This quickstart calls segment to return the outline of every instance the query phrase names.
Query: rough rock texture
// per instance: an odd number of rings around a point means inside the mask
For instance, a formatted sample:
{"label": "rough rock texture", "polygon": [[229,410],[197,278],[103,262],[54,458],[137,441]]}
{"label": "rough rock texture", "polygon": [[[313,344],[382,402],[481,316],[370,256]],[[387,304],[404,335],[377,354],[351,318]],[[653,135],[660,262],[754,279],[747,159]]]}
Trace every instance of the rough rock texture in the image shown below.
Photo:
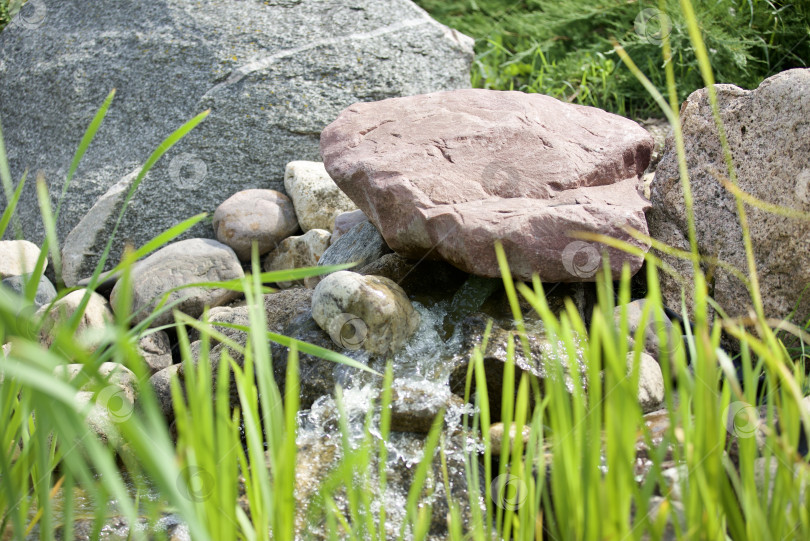
{"label": "rough rock texture", "polygon": [[[164,294],[176,287],[199,282],[212,282],[235,279],[244,276],[242,268],[232,249],[216,241],[208,239],[188,239],[165,246],[138,263],[132,270],[131,277],[133,290],[132,297],[133,322],[138,323],[150,315]],[[199,287],[192,287],[175,291],[169,294],[167,304],[181,301],[174,308],[192,317],[200,317],[205,306],[216,306],[232,300],[238,294],[230,290]],[[172,311],[168,310],[159,315],[149,326],[153,327],[163,325],[173,321]],[[121,287],[121,281],[113,288],[110,299],[113,305]]]}
{"label": "rough rock texture", "polygon": [[[810,213],[810,69],[794,69],[769,77],[755,90],[747,91],[732,85],[715,85],[718,103],[741,190],[766,202]],[[734,198],[720,183],[728,174],[708,99],[708,90],[702,89],[692,93],[682,106],[680,116],[683,127],[694,208],[699,250],[704,255],[719,258],[747,274],[744,246]],[[746,205],[748,222],[766,315],[778,319],[786,317],[801,297],[794,320],[803,325],[810,316],[810,295],[800,294],[810,281],[810,222],[776,215]],[[674,247],[688,250],[688,227],[673,139],[669,138],[652,186],[652,208],[648,214],[651,236]],[[711,271],[710,292],[730,316],[747,315],[752,304],[746,286],[724,268],[707,268]],[[677,308],[681,301],[681,284],[661,272],[661,288],[666,304]],[[658,254],[687,278],[691,276],[691,264]],[[691,289],[686,287],[687,305],[691,305]]]}
{"label": "rough rock texture", "polygon": [[318,266],[337,265],[353,262],[357,264],[357,270],[373,262],[390,252],[390,248],[386,245],[384,240],[372,223],[365,221],[358,224],[340,238],[337,242],[333,242],[329,248],[325,251],[318,262]]}
{"label": "rough rock texture", "polygon": [[[278,333],[282,333],[286,326],[294,319],[303,314],[309,315],[312,295],[312,290],[301,288],[294,288],[280,291],[264,296],[265,318],[265,323],[267,330]],[[242,345],[246,344],[247,338],[245,333],[239,330],[217,325],[217,323],[224,323],[245,326],[250,326],[250,321],[247,305],[235,307],[218,307],[210,310],[208,322],[215,330]],[[209,356],[215,364],[218,360],[222,350],[227,348],[211,339],[212,350]],[[229,354],[240,366],[244,357],[238,352],[228,349]]]}
{"label": "rough rock texture", "polygon": [[165,331],[158,331],[147,335],[140,339],[138,343],[138,351],[143,359],[151,375],[152,374],[166,368],[172,364],[171,344],[168,336]]}
{"label": "rough rock texture", "polygon": [[[330,233],[323,229],[312,229],[303,235],[289,237],[283,240],[274,251],[269,254],[264,262],[264,270],[268,272],[317,266],[320,259],[329,246]],[[318,280],[306,279],[300,280],[278,282],[278,286],[285,289],[297,285],[305,285],[309,287],[314,287]]]}
{"label": "rough rock texture", "polygon": [[14,240],[10,241],[0,241],[0,279],[26,274],[33,271],[37,260],[40,255],[40,249],[34,244],[25,240]]}
{"label": "rough rock texture", "polygon": [[[40,342],[48,348],[54,341],[54,327],[59,323],[65,322],[71,318],[78,308],[87,290],[80,289],[72,292],[51,305],[41,307],[34,316],[42,319],[40,333]],[[113,315],[106,299],[93,291],[83,313],[75,333],[78,340],[91,350],[99,346],[97,337],[92,336],[94,331],[98,331],[113,321]]]}
{"label": "rough rock texture", "polygon": [[[62,279],[67,287],[73,287],[87,280],[93,273],[98,262],[98,258],[108,243],[112,228],[119,215],[131,187],[140,172],[141,168],[137,168],[110,187],[93,205],[85,215],[76,217],[78,221],[65,238],[62,248]],[[113,263],[109,258],[107,263]],[[107,268],[114,265],[108,264]]]}
{"label": "rough rock texture", "polygon": [[343,212],[335,217],[334,226],[332,232],[331,243],[334,244],[339,238],[350,230],[356,225],[369,220],[362,210],[357,209],[352,211]]}
{"label": "rough rock texture", "polygon": [[308,231],[312,229],[321,229],[332,231],[337,216],[345,212],[356,210],[356,206],[338,187],[326,171],[322,162],[300,161],[295,161],[287,164],[284,179],[284,185],[287,192],[292,199],[299,222],[303,231]]}
{"label": "rough rock texture", "polygon": [[[321,135],[321,151],[328,173],[378,228],[389,246],[402,256],[418,259],[427,255],[442,258],[467,272],[488,277],[500,277],[493,246],[494,240],[502,240],[513,275],[525,281],[536,271],[545,282],[595,281],[603,247],[569,237],[572,230],[607,234],[646,249],[621,228],[626,224],[647,234],[644,211],[650,204],[639,195],[640,176],[648,165],[653,145],[652,137],[635,122],[593,108],[566,104],[548,96],[478,89],[438,93],[350,106]],[[614,277],[626,261],[635,273],[643,259],[610,249],[609,254]]]}
{"label": "rough rock texture", "polygon": [[[47,277],[43,276],[40,277],[34,300],[34,305],[38,308],[51,302],[57,295],[56,289]],[[6,287],[22,296],[26,285],[26,281],[30,280],[30,275],[25,275],[21,276],[11,276],[2,280],[2,286]]]}
{"label": "rough rock texture", "polygon": [[[295,288],[264,295],[265,323],[268,331],[294,337],[293,322],[309,320],[312,327],[318,328],[311,320],[310,308],[312,293],[310,289]],[[246,334],[239,330],[218,326],[217,323],[225,323],[250,326],[247,306],[213,308],[209,313],[209,322],[214,329],[242,346],[247,342]],[[151,378],[160,384],[172,374],[176,373],[182,386],[185,378],[185,371],[199,362],[202,345],[199,340],[191,344],[193,364],[171,365],[170,369],[178,367],[175,371],[162,371]],[[209,361],[213,369],[217,369],[223,352],[227,352],[236,363],[241,366],[244,360],[243,354],[213,340],[210,342]],[[282,355],[277,344],[273,344],[274,373],[281,388],[284,384],[284,367],[286,367],[286,352]],[[299,356],[302,369],[302,381],[301,394],[303,407],[311,387],[304,383],[303,368],[308,365],[309,359],[318,359],[299,352]],[[239,404],[238,392],[232,375],[229,392],[232,406],[236,408]],[[314,396],[309,397],[309,404],[320,395],[331,393],[334,387],[334,383],[322,393],[321,387],[315,386]],[[308,336],[304,341],[335,349],[328,336],[324,335],[325,340],[320,343]],[[314,377],[326,372],[334,362],[317,360],[325,364],[319,365],[319,370],[313,370]],[[164,372],[164,376],[156,379],[157,375]]]}
{"label": "rough rock texture", "polygon": [[213,227],[217,240],[231,247],[241,261],[249,261],[251,256],[251,246],[253,241],[257,242],[260,256],[266,254],[285,238],[297,231],[298,223],[293,205],[289,198],[282,193],[272,190],[251,189],[238,192],[223,202],[216,210],[213,217]]}
{"label": "rough rock texture", "polygon": [[[473,40],[437,23],[408,0],[225,2],[217,0],[142,1],[138,0],[43,0],[23,9],[45,8],[47,14],[36,28],[12,25],[0,35],[0,110],[13,178],[19,179],[24,169],[42,170],[56,201],[78,141],[107,94],[116,87],[117,95],[71,186],[57,226],[60,240],[76,225],[99,197],[143,162],[165,137],[194,115],[211,108],[208,118],[158,162],[140,187],[117,236],[109,266],[117,261],[125,240],[139,246],[184,218],[213,209],[231,194],[250,187],[281,190],[285,164],[296,159],[318,160],[318,134],[344,107],[359,102],[468,86]],[[25,237],[38,242],[44,237],[33,182],[28,183],[19,208]],[[100,243],[108,241],[112,217],[98,221]],[[186,236],[210,236],[210,228],[200,224]],[[86,257],[95,261],[103,244],[89,246]]]}
{"label": "rough rock texture", "polygon": [[384,355],[398,351],[418,327],[420,318],[402,288],[389,279],[375,276],[365,276],[349,271],[339,271],[325,277],[315,288],[312,300],[312,316],[320,328],[328,333],[337,346],[348,349],[363,349],[373,354]]}

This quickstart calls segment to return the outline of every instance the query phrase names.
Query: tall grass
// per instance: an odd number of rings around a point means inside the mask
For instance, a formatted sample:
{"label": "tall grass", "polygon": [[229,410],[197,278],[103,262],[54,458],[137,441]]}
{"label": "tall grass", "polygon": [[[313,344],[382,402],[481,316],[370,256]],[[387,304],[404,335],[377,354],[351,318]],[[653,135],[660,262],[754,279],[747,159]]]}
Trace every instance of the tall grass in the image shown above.
{"label": "tall grass", "polygon": [[[693,304],[677,307],[691,324],[668,334],[660,319],[662,303],[657,274],[671,270],[652,254],[646,254],[647,302],[633,348],[629,348],[626,310],[614,325],[614,308],[630,301],[630,275],[626,269],[615,285],[604,272],[597,283],[598,303],[588,325],[570,300],[559,315],[550,311],[542,282],[513,283],[502,247],[495,247],[520,340],[508,342],[500,420],[528,437],[503,442],[494,454],[482,343],[472,354],[464,397],[478,407],[464,422],[466,499],[449,498],[446,535],[451,540],[798,539],[810,539],[810,507],[804,497],[810,471],[806,456],[810,422],[802,394],[807,385],[803,364],[795,363],[761,310],[755,267],[747,269],[756,318],[747,328],[726,317],[708,318],[713,305],[700,270],[694,226],[690,225],[690,253],[680,254],[694,261]],[[428,433],[402,510],[387,509],[383,501],[389,482],[393,366],[377,380],[381,392],[366,409],[361,439],[353,438],[342,390],[335,390],[341,455],[304,513],[296,499],[299,350],[367,370],[351,358],[266,331],[263,295],[273,291],[262,284],[330,271],[334,268],[261,273],[255,251],[251,271],[244,279],[207,286],[230,288],[244,293],[250,320],[246,345],[234,342],[206,322],[173,312],[185,379],[172,382],[177,441],[171,438],[135,344],[159,312],[174,309],[164,301],[146,321],[131,327],[129,285],[133,262],[177,237],[203,217],[192,217],[138,249],[127,251],[120,266],[124,293],[117,299],[116,318],[101,334],[101,347],[90,352],[73,338],[79,315],[57,327],[52,347],[43,348],[31,303],[48,254],[59,254],[54,227],[58,214],[42,192],[40,202],[49,236],[22,298],[0,295],[0,339],[13,345],[10,354],[0,360],[0,535],[4,539],[72,537],[75,518],[87,518],[74,495],[79,488],[89,497],[96,537],[110,514],[122,515],[133,525],[141,517],[154,527],[165,510],[183,519],[193,539],[285,539],[314,537],[316,530],[331,539],[426,539],[435,520],[434,486],[451,495],[447,451],[449,442],[439,414]],[[88,426],[89,408],[74,400],[78,389],[92,389],[97,406],[115,411],[103,398],[112,384],[97,373],[106,360],[123,364],[137,375],[138,407],[118,417],[104,443]],[[668,427],[654,436],[636,400],[643,332],[651,321],[659,336]],[[679,102],[671,43],[663,38],[666,90],[662,93],[619,45],[615,52],[673,124],[687,207],[692,215],[682,135],[676,113]],[[515,350],[525,345],[519,296],[542,321],[553,349],[550,377],[543,382],[515,370]],[[696,13],[688,0],[680,8],[704,83],[714,82]],[[0,174],[7,203],[0,221],[0,236],[10,227],[25,175],[14,187],[0,134]],[[284,395],[274,381],[268,340],[289,346]],[[129,196],[161,155],[205,118],[203,113],[176,131],[147,160]],[[111,93],[91,123],[71,165],[62,196],[114,97]],[[242,354],[241,364],[224,354],[214,370],[208,360],[213,339]],[[732,361],[720,347],[721,330],[739,339],[741,355]],[[84,376],[68,381],[54,373],[65,362],[82,363]],[[634,468],[638,445],[646,446],[647,474],[639,478]],[[200,360],[194,364],[187,329],[194,328],[201,336]],[[753,406],[764,406],[768,422],[759,428],[749,415]],[[682,473],[674,483],[662,471],[674,462]],[[97,283],[111,245],[111,238],[90,283]],[[575,368],[580,350],[587,362],[586,375]],[[742,221],[746,195],[736,191]],[[612,239],[591,238],[613,246],[629,248]],[[146,538],[148,533],[133,528],[131,538]],[[729,159],[730,188],[736,176]],[[736,445],[736,460],[726,451]]]}
{"label": "tall grass", "polygon": [[[544,93],[576,103],[595,106],[631,117],[660,115],[657,105],[614,51],[610,41],[615,38],[645,71],[661,93],[667,90],[660,52],[660,18],[655,16],[658,9],[666,14],[665,21],[673,52],[671,62],[678,81],[677,94],[680,101],[704,84],[689,33],[689,19],[682,14],[678,0],[657,1],[591,0],[417,0],[433,17],[476,38],[476,55],[471,83],[476,87]],[[769,75],[794,67],[806,67],[810,58],[810,9],[806,3],[771,0],[713,0],[695,3],[694,7],[707,48],[711,52],[717,81],[752,88]]]}

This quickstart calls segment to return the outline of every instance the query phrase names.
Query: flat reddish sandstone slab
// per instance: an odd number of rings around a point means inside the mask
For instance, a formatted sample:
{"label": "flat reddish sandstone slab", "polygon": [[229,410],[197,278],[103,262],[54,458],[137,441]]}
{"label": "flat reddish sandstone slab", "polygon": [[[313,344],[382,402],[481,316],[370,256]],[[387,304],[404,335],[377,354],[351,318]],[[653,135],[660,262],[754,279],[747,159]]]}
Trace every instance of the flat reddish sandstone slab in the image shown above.
{"label": "flat reddish sandstone slab", "polygon": [[622,227],[627,226],[648,233],[644,212],[650,203],[638,193],[639,176],[648,165],[653,145],[652,137],[635,122],[595,108],[567,104],[545,95],[476,89],[445,92],[356,104],[343,111],[321,134],[321,153],[328,172],[340,187],[376,225],[390,247],[403,256],[441,258],[470,273],[492,277],[500,276],[493,247],[496,240],[503,242],[513,276],[526,281],[536,272],[543,281],[592,281],[601,265],[601,256],[606,249],[615,277],[626,261],[635,273],[643,258],[571,237],[573,231],[600,233],[624,240],[646,251],[647,245],[634,240]]}

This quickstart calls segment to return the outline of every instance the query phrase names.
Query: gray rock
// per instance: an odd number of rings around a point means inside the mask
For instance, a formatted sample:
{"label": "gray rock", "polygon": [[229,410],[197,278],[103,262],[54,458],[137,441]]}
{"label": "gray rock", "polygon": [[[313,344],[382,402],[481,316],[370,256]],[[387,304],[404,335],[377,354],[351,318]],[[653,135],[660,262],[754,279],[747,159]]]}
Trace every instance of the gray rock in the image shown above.
{"label": "gray rock", "polygon": [[[77,340],[90,350],[95,350],[100,344],[97,334],[107,325],[113,321],[113,315],[106,299],[95,292],[91,292],[89,301],[85,308],[75,333]],[[40,341],[45,347],[50,347],[54,340],[57,326],[65,323],[71,318],[78,308],[87,290],[76,290],[48,306],[41,307],[34,316],[41,319]]]}
{"label": "gray rock", "polygon": [[[301,288],[294,288],[280,291],[264,296],[265,322],[267,330],[277,333],[282,333],[292,320],[304,314],[309,318],[312,295],[312,290]],[[209,312],[209,323],[217,332],[243,346],[247,343],[247,334],[239,330],[216,324],[221,323],[244,326],[250,326],[250,322],[247,305],[237,307],[221,307],[213,309]],[[212,348],[210,355],[212,364],[217,363],[222,351],[227,349],[229,354],[240,366],[244,357],[238,352],[226,347],[218,342],[215,338],[211,337],[210,341]]]}
{"label": "gray rock", "polygon": [[[212,282],[228,280],[244,276],[242,268],[232,249],[216,241],[208,239],[188,239],[165,246],[143,260],[132,270],[131,277],[133,290],[132,295],[133,322],[138,323],[150,316],[162,296],[174,288],[198,282]],[[200,317],[205,306],[215,306],[223,304],[235,298],[239,294],[223,289],[213,289],[201,287],[191,287],[169,293],[167,304],[180,301],[175,308],[192,317]],[[169,323],[174,320],[171,311],[164,311],[149,325],[155,327]],[[115,300],[120,293],[121,281],[112,289],[111,302],[115,307]]]}
{"label": "gray rock", "polygon": [[171,379],[177,377],[178,372],[183,365],[181,364],[174,364],[157,372],[149,378],[149,383],[155,394],[160,409],[165,417],[170,420],[173,420],[174,414],[171,391]]}
{"label": "gray rock", "polygon": [[[92,275],[112,232],[112,224],[117,220],[126,198],[128,192],[142,168],[138,167],[112,186],[101,196],[70,231],[65,238],[62,248],[62,280],[67,287],[73,287],[86,280]],[[107,269],[113,265],[107,264]]]}
{"label": "gray rock", "polygon": [[356,206],[338,187],[326,171],[322,162],[296,161],[287,164],[284,180],[285,189],[292,199],[299,223],[304,232],[314,229],[321,229],[332,231],[337,216],[345,212],[356,210]]}
{"label": "gray rock", "polygon": [[[320,259],[329,246],[330,233],[323,229],[312,229],[303,235],[289,237],[283,240],[274,251],[269,254],[265,260],[263,269],[268,272],[317,266]],[[312,288],[318,281],[311,278],[298,280],[284,281],[278,282],[278,286],[284,289],[299,285],[304,285]]]}
{"label": "gray rock", "polygon": [[54,374],[69,381],[81,376],[82,380],[73,383],[79,386],[76,396],[77,404],[89,406],[86,422],[91,430],[104,442],[115,444],[124,443],[116,425],[129,419],[134,412],[138,395],[136,375],[121,364],[106,361],[99,368],[92,378],[83,364],[70,364],[57,367]]}
{"label": "gray rock", "polygon": [[374,275],[387,278],[399,284],[405,280],[415,269],[416,265],[414,261],[408,260],[395,253],[389,253],[374,261],[364,266],[358,268],[357,273],[364,275]]}
{"label": "gray rock", "polygon": [[[72,363],[58,366],[54,371],[54,375],[66,381],[72,381],[81,374],[81,381],[74,382],[79,391],[99,392],[99,399],[106,401],[110,401],[113,395],[118,395],[120,389],[129,402],[134,403],[138,395],[136,375],[122,364],[111,362],[106,362],[101,364],[95,372],[81,364]],[[115,386],[119,389],[108,389],[109,386]]]}
{"label": "gray rock", "polygon": [[[683,347],[683,339],[681,335],[675,335],[673,331],[673,323],[662,309],[657,317],[652,311],[641,334],[644,340],[643,351],[660,361],[660,345],[658,324],[655,318],[660,316],[660,321],[663,326],[661,330],[667,335],[669,354],[669,359],[673,359],[674,355]],[[626,309],[628,328],[628,344],[631,349],[635,344],[635,335],[641,322],[644,308],[647,304],[647,299],[638,299],[627,304]],[[614,322],[618,329],[620,323],[623,307],[617,306],[614,310]]]}
{"label": "gray rock", "polygon": [[[198,113],[210,108],[210,116],[156,164],[137,192],[115,240],[108,267],[119,260],[125,241],[139,246],[184,218],[213,209],[229,195],[247,188],[281,189],[285,164],[296,159],[319,160],[318,133],[344,108],[356,102],[469,86],[469,68],[473,57],[472,40],[439,24],[408,0],[327,0],[316,2],[234,2],[179,0],[173,2],[41,0],[47,15],[36,29],[13,25],[0,34],[0,108],[13,178],[18,179],[24,170],[42,170],[56,201],[79,138],[112,87],[119,92],[68,193],[56,228],[62,241],[104,193],[140,165],[170,132]],[[37,243],[44,235],[33,181],[26,188],[18,209],[26,236]],[[98,216],[94,243],[82,254],[92,263],[77,265],[81,269],[92,268],[112,230],[113,213]],[[210,237],[210,227],[199,224],[186,237]]]}
{"label": "gray rock", "polygon": [[[657,361],[650,355],[642,352],[640,355],[639,366],[639,381],[637,395],[638,401],[644,413],[650,412],[660,408],[663,403],[665,394],[664,381],[661,369]],[[627,359],[628,375],[632,369],[634,361],[632,352],[627,354]]]}
{"label": "gray rock", "polygon": [[297,231],[298,223],[292,203],[288,197],[277,191],[252,189],[238,192],[226,200],[216,209],[213,219],[213,226],[217,240],[231,247],[242,262],[250,260],[252,242],[257,242],[259,255],[265,255],[284,239]]}
{"label": "gray rock", "polygon": [[[57,293],[55,288],[48,278],[42,275],[39,281],[34,300],[34,305],[38,308],[44,305],[48,304],[56,298]],[[2,280],[2,285],[17,293],[22,296],[28,280],[30,280],[31,274],[20,276],[11,276]]]}
{"label": "gray rock", "polygon": [[0,279],[27,274],[32,272],[40,255],[40,249],[34,244],[26,240],[11,240],[9,241],[0,241]]}
{"label": "gray rock", "polygon": [[[810,69],[793,69],[771,76],[750,92],[732,85],[716,85],[718,105],[741,190],[766,202],[806,213],[810,211],[810,154],[807,145],[810,129]],[[698,248],[702,255],[721,259],[747,276],[747,261],[734,196],[719,182],[728,175],[706,88],[691,94],[682,106],[680,115],[687,152],[686,159],[693,196]],[[778,320],[792,315],[801,327],[810,317],[810,296],[802,293],[810,280],[810,253],[805,242],[810,234],[810,221],[777,215],[759,208],[745,206],[765,315]],[[687,220],[674,141],[669,138],[652,186],[652,207],[647,216],[651,236],[681,250],[689,250]],[[722,267],[707,263],[703,268],[712,275],[709,292],[730,317],[747,316],[752,305],[747,286],[732,273]],[[661,289],[666,305],[680,307],[682,283],[661,272]],[[692,263],[656,252],[687,280],[692,276]],[[692,310],[692,287],[686,286],[687,307]]]}
{"label": "gray rock", "polygon": [[[307,409],[319,398],[323,396],[332,396],[337,383],[346,388],[352,377],[360,371],[354,368],[299,351],[299,397],[301,409]],[[330,350],[335,350],[339,349],[331,339],[329,335],[318,326],[311,316],[311,311],[300,315],[290,322],[288,326],[283,330],[282,334],[289,337]],[[286,371],[288,362],[289,348],[273,342],[272,349],[274,377],[282,393],[286,392]]]}
{"label": "gray rock", "polygon": [[[297,330],[302,321],[311,320],[310,308],[312,293],[311,289],[295,288],[265,295],[264,300],[266,329],[269,331],[298,338]],[[241,346],[245,346],[248,338],[244,332],[230,328],[217,326],[217,322],[250,326],[248,311],[246,305],[233,308],[223,308],[211,311],[209,321],[216,330]],[[222,355],[226,352],[237,365],[241,366],[245,360],[243,354],[211,338],[208,361],[215,372],[219,367]],[[272,347],[274,375],[283,391],[287,354],[281,352],[281,347],[273,343]],[[200,362],[202,347],[201,340],[191,343],[192,363],[178,364],[177,374],[182,385],[185,379],[185,371]],[[334,387],[334,383],[322,393],[323,386],[302,383],[302,404],[310,403],[319,396],[330,393]],[[314,379],[332,368],[333,363],[325,361],[299,353],[301,367],[316,366],[316,362],[326,363],[311,371]],[[300,334],[305,341],[326,347],[334,347],[329,340],[318,342],[318,336],[309,336],[305,332]],[[231,378],[230,399],[233,407],[239,406],[239,396],[232,376]],[[311,381],[302,375],[302,380]]]}
{"label": "gray rock", "polygon": [[418,327],[420,318],[402,288],[390,280],[375,276],[364,276],[348,271],[339,271],[325,277],[316,287],[312,299],[312,316],[319,326],[327,332],[338,346],[349,349],[363,349],[374,355],[384,355],[398,351]]}
{"label": "gray rock", "polygon": [[391,431],[428,433],[434,420],[441,410],[447,411],[451,408],[461,408],[464,404],[463,400],[450,392],[449,388],[444,385],[431,384],[423,380],[394,380],[392,387],[391,418]]}
{"label": "gray rock", "polygon": [[138,350],[148,369],[151,374],[166,368],[172,364],[171,344],[168,336],[165,331],[157,331],[146,335],[139,340],[138,345]]}
{"label": "gray rock", "polygon": [[467,279],[468,275],[449,264],[441,261],[423,260],[418,261],[406,259],[395,253],[389,253],[357,270],[360,275],[374,275],[390,279],[399,285],[411,296],[415,294],[422,294],[430,291],[445,292],[455,290]]}
{"label": "gray rock", "polygon": [[331,243],[334,244],[339,238],[350,230],[356,225],[369,220],[362,210],[358,209],[351,211],[343,212],[335,217],[334,226],[332,232]]}
{"label": "gray rock", "polygon": [[134,410],[135,404],[129,400],[124,391],[112,384],[107,390],[113,391],[105,394],[88,391],[81,391],[76,394],[75,401],[80,406],[87,407],[86,424],[99,437],[102,442],[117,445],[124,443],[116,424],[129,418]]}
{"label": "gray rock", "polygon": [[373,224],[367,221],[363,221],[355,226],[327,249],[318,262],[318,266],[337,265],[348,263],[357,263],[355,268],[358,269],[377,260],[391,251]]}

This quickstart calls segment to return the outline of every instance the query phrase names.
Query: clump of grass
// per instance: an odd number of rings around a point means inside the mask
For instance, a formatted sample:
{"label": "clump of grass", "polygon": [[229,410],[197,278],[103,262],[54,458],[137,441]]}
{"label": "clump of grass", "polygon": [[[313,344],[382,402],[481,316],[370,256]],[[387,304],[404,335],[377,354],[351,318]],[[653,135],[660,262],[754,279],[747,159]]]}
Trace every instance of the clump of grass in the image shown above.
{"label": "clump of grass", "polygon": [[[662,94],[667,87],[662,68],[660,29],[663,20],[673,51],[672,59],[679,101],[704,85],[689,35],[688,25],[677,0],[652,1],[596,0],[523,0],[515,2],[503,0],[417,0],[419,4],[440,21],[476,38],[476,57],[472,73],[472,83],[475,87],[544,93],[575,103],[594,106],[635,118],[661,114],[654,101],[614,51],[611,40],[617,40],[649,77]],[[753,88],[769,75],[794,67],[806,67],[810,61],[810,8],[805,3],[770,0],[720,0],[696,3],[694,7],[702,38],[710,52],[717,82]],[[639,15],[649,23],[636,26]],[[663,17],[645,18],[662,13]]]}

